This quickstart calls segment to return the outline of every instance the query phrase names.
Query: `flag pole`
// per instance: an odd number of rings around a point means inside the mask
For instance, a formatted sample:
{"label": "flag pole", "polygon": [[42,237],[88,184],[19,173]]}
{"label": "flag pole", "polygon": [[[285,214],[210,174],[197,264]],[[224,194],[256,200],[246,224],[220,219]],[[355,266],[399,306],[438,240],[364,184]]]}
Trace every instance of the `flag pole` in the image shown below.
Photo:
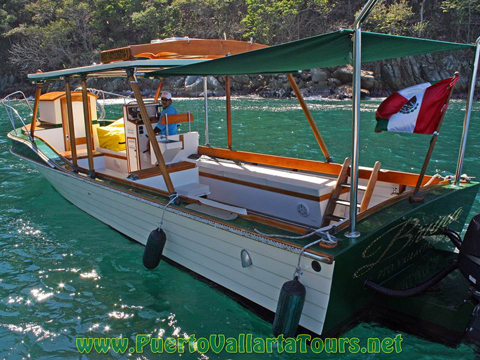
{"label": "flag pole", "polygon": [[[438,138],[439,132],[443,122],[446,111],[446,107],[441,116],[436,128],[430,141],[430,145],[425,159],[414,191],[414,194],[409,197],[410,202],[423,202],[425,197],[417,195],[421,186],[435,145]],[[459,72],[455,72],[454,76],[452,78],[452,83],[454,83],[450,85],[450,92],[448,96],[447,100],[445,104],[448,106],[453,90],[456,81],[459,76]]]}

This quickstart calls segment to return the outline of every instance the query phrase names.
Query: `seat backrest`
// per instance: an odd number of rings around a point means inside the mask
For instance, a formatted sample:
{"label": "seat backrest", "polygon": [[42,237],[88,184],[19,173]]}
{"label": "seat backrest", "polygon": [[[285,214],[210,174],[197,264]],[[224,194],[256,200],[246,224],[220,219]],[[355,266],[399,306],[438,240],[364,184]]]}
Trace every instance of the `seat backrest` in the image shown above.
{"label": "seat backrest", "polygon": [[189,122],[193,122],[194,119],[192,114],[190,112],[186,113],[182,113],[173,115],[166,115],[162,116],[161,120],[160,121],[160,125],[166,125],[167,121],[167,116],[168,116],[168,124],[184,123]]}

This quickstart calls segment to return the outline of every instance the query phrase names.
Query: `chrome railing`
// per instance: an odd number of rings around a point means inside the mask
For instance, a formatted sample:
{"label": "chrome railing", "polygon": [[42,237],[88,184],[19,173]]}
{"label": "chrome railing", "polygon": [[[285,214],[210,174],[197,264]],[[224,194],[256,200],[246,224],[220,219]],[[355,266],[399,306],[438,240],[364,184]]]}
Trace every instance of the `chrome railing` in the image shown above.
{"label": "chrome railing", "polygon": [[30,110],[30,115],[28,116],[33,116],[33,109],[24,93],[21,91],[17,91],[8,95],[1,100],[2,105],[3,105],[9,119],[11,123],[13,129],[16,135],[18,135],[15,123],[16,119],[20,120],[23,128],[28,135],[31,142],[34,143],[33,137],[27,127],[24,119],[15,108],[12,103],[13,97],[19,95],[21,95],[20,99],[15,99],[15,100],[26,103]]}

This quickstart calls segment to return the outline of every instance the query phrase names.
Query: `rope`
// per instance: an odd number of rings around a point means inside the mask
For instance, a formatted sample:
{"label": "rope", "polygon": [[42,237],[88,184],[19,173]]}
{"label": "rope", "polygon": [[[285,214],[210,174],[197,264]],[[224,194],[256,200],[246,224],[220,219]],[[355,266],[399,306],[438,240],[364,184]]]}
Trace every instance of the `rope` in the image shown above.
{"label": "rope", "polygon": [[270,234],[264,233],[255,228],[254,229],[255,232],[261,235],[269,237],[273,237],[287,239],[299,240],[307,238],[313,235],[326,236],[328,239],[321,238],[319,241],[323,242],[329,245],[333,245],[337,243],[337,239],[331,235],[328,231],[334,226],[330,225],[325,227],[314,230],[304,235],[298,236],[291,236],[279,234]]}
{"label": "rope", "polygon": [[[303,275],[303,271],[301,269],[301,259],[304,253],[308,248],[317,244],[326,240],[321,238],[308,244],[303,247],[300,252],[299,255],[297,266],[294,273],[294,278],[296,277],[300,278],[301,275]],[[327,232],[323,232],[327,237],[329,242],[334,244],[338,240]]]}
{"label": "rope", "polygon": [[159,224],[159,229],[161,229],[163,225],[163,223],[165,212],[168,206],[170,206],[179,196],[179,194],[177,193],[173,193],[170,195],[170,199],[169,201],[163,208],[162,216],[160,221]]}

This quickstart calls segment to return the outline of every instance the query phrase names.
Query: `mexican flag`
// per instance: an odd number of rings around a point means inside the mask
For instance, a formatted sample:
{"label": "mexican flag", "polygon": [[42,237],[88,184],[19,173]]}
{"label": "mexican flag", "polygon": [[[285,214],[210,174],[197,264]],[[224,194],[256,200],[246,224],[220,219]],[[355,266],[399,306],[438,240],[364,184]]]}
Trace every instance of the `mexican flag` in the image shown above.
{"label": "mexican flag", "polygon": [[460,76],[458,76],[435,82],[429,82],[412,86],[399,91],[391,95],[381,103],[376,112],[377,125],[374,132],[388,131],[393,132],[401,132],[425,134],[433,134],[436,130],[441,117],[448,105],[447,103],[451,89]]}

